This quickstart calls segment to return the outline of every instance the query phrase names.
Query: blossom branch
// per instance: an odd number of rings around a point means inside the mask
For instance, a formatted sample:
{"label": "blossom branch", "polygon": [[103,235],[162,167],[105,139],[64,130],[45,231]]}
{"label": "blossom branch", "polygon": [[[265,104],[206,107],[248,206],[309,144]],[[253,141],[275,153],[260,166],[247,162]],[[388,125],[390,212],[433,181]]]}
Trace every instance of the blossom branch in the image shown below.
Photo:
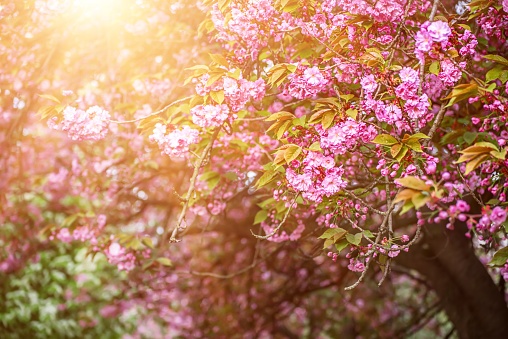
{"label": "blossom branch", "polygon": [[196,180],[199,173],[199,171],[202,166],[204,161],[211,150],[216,139],[222,127],[217,127],[214,132],[209,142],[201,154],[201,156],[198,161],[194,167],[194,171],[190,181],[190,185],[185,199],[184,205],[180,214],[176,225],[172,233],[170,238],[170,242],[178,242],[176,236],[181,225],[185,217],[190,200],[191,195],[194,193]]}
{"label": "blossom branch", "polygon": [[159,114],[163,113],[168,108],[185,101],[190,99],[194,96],[193,95],[175,101],[167,105],[161,109],[144,117],[132,120],[124,121],[107,120],[111,123],[124,124],[131,123],[140,121]]}

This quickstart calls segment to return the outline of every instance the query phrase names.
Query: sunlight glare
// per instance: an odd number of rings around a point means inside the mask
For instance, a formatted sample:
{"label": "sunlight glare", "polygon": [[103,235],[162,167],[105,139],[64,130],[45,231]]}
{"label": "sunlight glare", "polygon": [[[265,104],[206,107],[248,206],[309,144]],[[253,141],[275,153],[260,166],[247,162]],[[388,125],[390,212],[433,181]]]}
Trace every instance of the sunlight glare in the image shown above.
{"label": "sunlight glare", "polygon": [[123,0],[73,0],[72,3],[74,7],[77,7],[84,11],[87,14],[98,15],[111,14],[119,9],[124,6],[127,1]]}

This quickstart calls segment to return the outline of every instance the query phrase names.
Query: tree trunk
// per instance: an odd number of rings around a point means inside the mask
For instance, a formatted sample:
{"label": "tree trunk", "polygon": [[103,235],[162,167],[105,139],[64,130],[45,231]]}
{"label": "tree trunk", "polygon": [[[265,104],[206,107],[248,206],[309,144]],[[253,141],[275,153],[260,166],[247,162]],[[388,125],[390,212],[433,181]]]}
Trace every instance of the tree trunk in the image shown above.
{"label": "tree trunk", "polygon": [[508,338],[508,310],[505,300],[504,292],[500,291],[488,273],[485,267],[479,260],[474,252],[471,241],[464,235],[467,230],[466,224],[457,220],[453,231],[447,230],[444,224],[432,224],[424,226],[424,235],[422,241],[410,248],[408,253],[402,252],[397,258],[396,262],[401,265],[417,271],[426,277],[437,293],[448,316],[454,325],[459,337],[464,339],[483,338],[495,339]]}

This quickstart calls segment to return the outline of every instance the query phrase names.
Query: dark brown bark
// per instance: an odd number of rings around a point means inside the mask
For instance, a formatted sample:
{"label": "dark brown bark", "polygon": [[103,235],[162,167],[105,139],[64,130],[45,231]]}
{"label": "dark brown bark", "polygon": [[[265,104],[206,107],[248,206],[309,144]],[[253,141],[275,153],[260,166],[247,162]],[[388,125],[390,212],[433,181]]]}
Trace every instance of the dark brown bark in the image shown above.
{"label": "dark brown bark", "polygon": [[397,258],[397,263],[414,270],[425,276],[438,295],[449,318],[453,323],[460,338],[466,339],[485,338],[493,339],[498,338],[508,338],[508,310],[504,297],[504,293],[500,291],[474,252],[471,241],[464,235],[467,230],[465,223],[456,222],[454,231],[447,230],[444,224],[431,224],[424,226],[424,235],[421,242],[410,248],[409,253],[402,253]]}

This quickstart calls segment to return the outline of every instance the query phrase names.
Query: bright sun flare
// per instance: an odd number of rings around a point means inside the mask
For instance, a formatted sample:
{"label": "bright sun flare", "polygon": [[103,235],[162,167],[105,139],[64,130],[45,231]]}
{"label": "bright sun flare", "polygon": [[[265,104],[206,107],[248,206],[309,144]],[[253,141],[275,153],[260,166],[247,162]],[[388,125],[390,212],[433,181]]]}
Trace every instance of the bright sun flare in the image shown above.
{"label": "bright sun flare", "polygon": [[127,3],[131,1],[121,0],[71,0],[73,6],[81,8],[85,11],[89,13],[100,14],[100,13],[109,12],[116,10],[127,4]]}

